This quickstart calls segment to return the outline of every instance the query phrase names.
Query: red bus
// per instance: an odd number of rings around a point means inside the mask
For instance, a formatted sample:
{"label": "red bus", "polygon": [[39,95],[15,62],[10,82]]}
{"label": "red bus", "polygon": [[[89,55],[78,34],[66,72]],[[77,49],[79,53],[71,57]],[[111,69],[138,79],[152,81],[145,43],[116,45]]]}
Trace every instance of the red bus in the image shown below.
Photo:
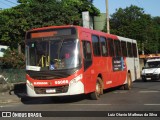
{"label": "red bus", "polygon": [[26,76],[27,90],[28,96],[34,97],[51,96],[63,96],[81,94],[90,94],[92,99],[99,99],[105,89],[118,86],[122,86],[126,89],[131,89],[132,83],[135,79],[139,78],[140,74],[139,65],[139,61],[137,49],[137,44],[136,40],[130,39],[93,30],[85,28],[78,26],[68,25],[66,26],[54,26],[34,29],[27,32],[26,35]]}

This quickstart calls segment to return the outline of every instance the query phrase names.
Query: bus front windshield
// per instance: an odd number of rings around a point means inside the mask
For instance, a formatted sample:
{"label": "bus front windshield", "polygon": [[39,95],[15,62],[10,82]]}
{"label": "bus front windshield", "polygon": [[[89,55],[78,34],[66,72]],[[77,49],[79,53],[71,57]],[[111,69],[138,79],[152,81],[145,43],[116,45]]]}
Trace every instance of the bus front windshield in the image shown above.
{"label": "bus front windshield", "polygon": [[79,66],[80,62],[80,57],[79,52],[80,50],[79,41],[75,39],[63,39],[51,40],[51,37],[50,40],[44,40],[40,39],[32,41],[32,40],[26,43],[26,59],[27,57],[26,64],[26,69],[29,70],[36,71],[51,70],[55,70],[66,69],[75,68]]}

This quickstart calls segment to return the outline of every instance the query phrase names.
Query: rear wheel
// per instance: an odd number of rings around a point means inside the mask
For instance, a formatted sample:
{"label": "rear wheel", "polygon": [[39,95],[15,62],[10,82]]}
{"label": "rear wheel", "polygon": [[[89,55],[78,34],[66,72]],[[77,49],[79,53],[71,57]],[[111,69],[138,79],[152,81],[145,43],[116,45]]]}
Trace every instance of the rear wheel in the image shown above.
{"label": "rear wheel", "polygon": [[148,81],[144,78],[142,78],[143,83],[144,82],[146,82]]}
{"label": "rear wheel", "polygon": [[101,94],[103,94],[103,86],[102,79],[98,77],[97,79],[95,91],[94,92],[90,94],[91,99],[96,100],[98,100],[99,99]]}
{"label": "rear wheel", "polygon": [[132,86],[132,84],[131,73],[128,73],[127,76],[127,82],[124,86],[125,91],[126,90],[130,90]]}

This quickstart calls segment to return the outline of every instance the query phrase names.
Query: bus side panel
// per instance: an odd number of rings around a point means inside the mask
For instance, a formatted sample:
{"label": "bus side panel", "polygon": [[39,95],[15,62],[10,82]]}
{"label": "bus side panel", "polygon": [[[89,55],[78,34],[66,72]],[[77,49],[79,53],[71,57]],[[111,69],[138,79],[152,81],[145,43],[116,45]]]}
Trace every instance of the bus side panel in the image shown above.
{"label": "bus side panel", "polygon": [[135,79],[140,79],[140,67],[139,58],[137,58],[133,59],[135,60]]}
{"label": "bus side panel", "polygon": [[134,81],[139,78],[140,78],[139,64],[139,62],[138,58],[127,58],[127,65],[128,71],[132,72],[131,73],[131,77],[132,81]]}
{"label": "bus side panel", "polygon": [[126,59],[121,57],[121,61],[120,59],[121,62],[119,63],[124,64],[120,66],[124,68],[120,68],[122,69],[116,71],[115,69],[115,71],[113,70],[114,68],[113,62],[112,64],[113,68],[112,66],[112,78],[111,78],[113,81],[112,87],[117,87],[115,86],[123,85],[126,80],[127,72],[127,70]]}
{"label": "bus side panel", "polygon": [[105,65],[101,66],[102,72],[102,76],[104,87],[104,89],[110,88],[112,86],[113,82],[111,78],[112,68],[112,64],[110,64],[111,62],[111,58],[109,57],[105,57],[103,60],[104,64]]}

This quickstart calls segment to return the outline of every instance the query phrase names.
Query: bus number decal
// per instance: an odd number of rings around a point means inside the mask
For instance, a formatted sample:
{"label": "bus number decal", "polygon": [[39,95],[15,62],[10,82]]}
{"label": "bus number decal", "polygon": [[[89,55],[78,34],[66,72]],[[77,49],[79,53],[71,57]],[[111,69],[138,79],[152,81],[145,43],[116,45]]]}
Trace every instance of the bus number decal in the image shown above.
{"label": "bus number decal", "polygon": [[55,84],[68,84],[69,83],[68,80],[58,80],[60,81],[55,81]]}

